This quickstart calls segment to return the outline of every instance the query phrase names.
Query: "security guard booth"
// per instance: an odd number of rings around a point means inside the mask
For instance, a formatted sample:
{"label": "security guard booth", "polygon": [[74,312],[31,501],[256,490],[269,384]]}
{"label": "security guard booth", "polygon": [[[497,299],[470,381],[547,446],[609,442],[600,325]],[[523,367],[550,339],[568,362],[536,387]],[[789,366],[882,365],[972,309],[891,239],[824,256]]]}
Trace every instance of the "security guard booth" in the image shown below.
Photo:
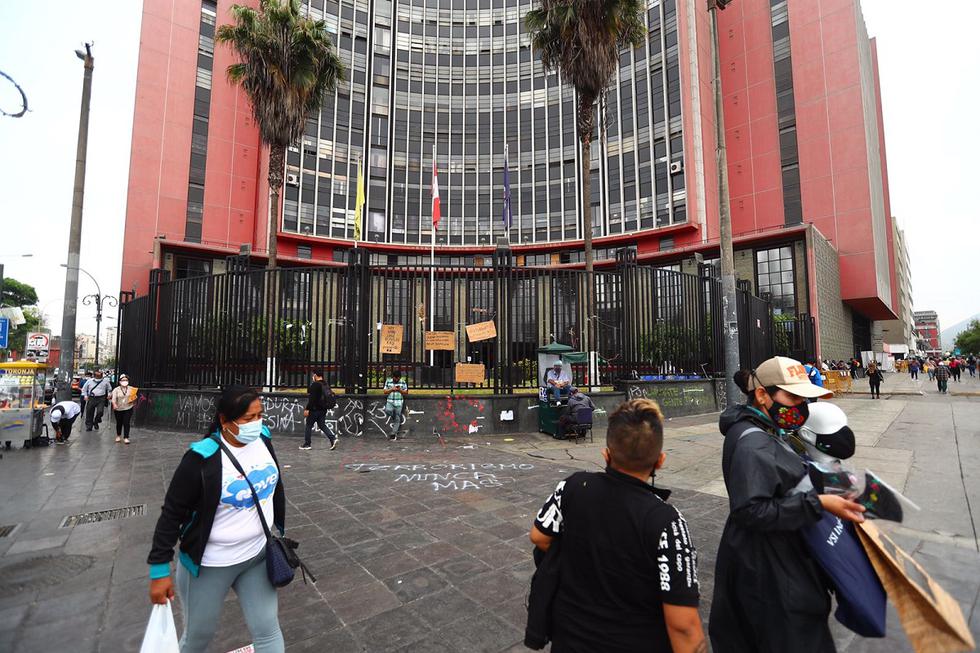
{"label": "security guard booth", "polygon": [[558,422],[563,406],[554,404],[549,401],[545,380],[547,372],[558,360],[570,366],[570,357],[574,358],[583,354],[574,351],[570,346],[554,342],[538,349],[539,391],[539,404],[538,408],[539,432],[556,435]]}

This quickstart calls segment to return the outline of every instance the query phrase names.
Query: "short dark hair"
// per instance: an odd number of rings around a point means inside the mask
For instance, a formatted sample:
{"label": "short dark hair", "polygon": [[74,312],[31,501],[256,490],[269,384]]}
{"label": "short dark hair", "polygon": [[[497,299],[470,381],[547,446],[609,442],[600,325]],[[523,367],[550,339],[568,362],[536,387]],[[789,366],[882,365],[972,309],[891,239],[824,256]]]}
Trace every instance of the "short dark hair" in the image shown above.
{"label": "short dark hair", "polygon": [[320,378],[324,378],[324,374],[323,374],[322,370],[316,369],[312,371],[313,376]]}
{"label": "short dark hair", "polygon": [[635,399],[623,403],[609,416],[607,432],[607,444],[613,464],[624,471],[640,473],[648,472],[655,467],[663,448],[663,415],[658,403],[649,399]]}
{"label": "short dark hair", "polygon": [[392,376],[395,377],[400,377],[401,375],[401,371],[398,369],[393,369],[391,373]]}

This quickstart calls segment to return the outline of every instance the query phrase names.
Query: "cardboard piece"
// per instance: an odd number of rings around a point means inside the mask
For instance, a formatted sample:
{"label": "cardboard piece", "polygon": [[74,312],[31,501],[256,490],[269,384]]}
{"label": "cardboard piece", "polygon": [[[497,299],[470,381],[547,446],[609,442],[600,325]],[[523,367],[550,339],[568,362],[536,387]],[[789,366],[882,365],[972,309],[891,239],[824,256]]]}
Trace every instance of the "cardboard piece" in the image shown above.
{"label": "cardboard piece", "polygon": [[896,608],[905,631],[916,653],[952,653],[974,650],[975,644],[958,603],[929,576],[924,569],[871,521],[865,521],[856,528],[863,546],[890,599]]}
{"label": "cardboard piece", "polygon": [[495,338],[497,334],[494,321],[490,320],[485,322],[478,323],[466,326],[467,337],[470,342],[476,342]]}
{"label": "cardboard piece", "polygon": [[482,364],[456,363],[455,370],[455,381],[458,383],[472,383],[481,384],[486,380],[485,366]]}
{"label": "cardboard piece", "polygon": [[380,350],[380,354],[400,354],[402,351],[402,343],[404,326],[400,325],[382,325],[381,329]]}
{"label": "cardboard piece", "polygon": [[455,350],[455,333],[451,331],[426,331],[424,335],[424,349],[428,351],[431,350],[444,350],[451,351]]}

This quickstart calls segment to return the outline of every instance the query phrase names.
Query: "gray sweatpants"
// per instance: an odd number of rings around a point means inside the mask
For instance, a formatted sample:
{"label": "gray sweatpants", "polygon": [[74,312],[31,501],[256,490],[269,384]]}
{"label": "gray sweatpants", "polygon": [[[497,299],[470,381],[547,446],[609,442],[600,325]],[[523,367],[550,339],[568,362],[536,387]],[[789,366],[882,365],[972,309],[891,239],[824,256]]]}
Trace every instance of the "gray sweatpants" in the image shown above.
{"label": "gray sweatpants", "polygon": [[284,642],[278,620],[278,593],[268,580],[264,551],[251,560],[228,567],[200,567],[199,575],[195,578],[180,562],[176,566],[176,591],[182,606],[184,618],[184,631],[180,641],[180,653],[205,653],[217,629],[224,600],[230,588],[235,589],[256,653],[284,653]]}

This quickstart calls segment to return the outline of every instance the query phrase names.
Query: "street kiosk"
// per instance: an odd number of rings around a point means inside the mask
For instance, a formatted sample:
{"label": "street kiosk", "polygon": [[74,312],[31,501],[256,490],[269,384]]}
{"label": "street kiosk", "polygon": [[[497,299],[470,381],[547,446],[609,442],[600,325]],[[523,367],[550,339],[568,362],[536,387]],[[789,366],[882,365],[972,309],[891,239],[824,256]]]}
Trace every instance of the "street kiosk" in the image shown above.
{"label": "street kiosk", "polygon": [[[581,352],[576,352],[570,346],[554,342],[538,349],[539,391],[538,416],[539,420],[539,432],[545,433],[555,436],[557,432],[558,421],[563,409],[563,404],[555,404],[549,398],[545,381],[547,371],[558,361],[562,361],[566,365],[580,361],[582,356],[588,356]],[[574,376],[572,380],[574,385]]]}
{"label": "street kiosk", "polygon": [[48,369],[46,363],[38,363],[26,361],[0,363],[0,441],[5,449],[10,449],[12,441],[23,441],[25,448],[48,445],[48,437],[41,434],[46,432],[44,421],[44,390]]}

